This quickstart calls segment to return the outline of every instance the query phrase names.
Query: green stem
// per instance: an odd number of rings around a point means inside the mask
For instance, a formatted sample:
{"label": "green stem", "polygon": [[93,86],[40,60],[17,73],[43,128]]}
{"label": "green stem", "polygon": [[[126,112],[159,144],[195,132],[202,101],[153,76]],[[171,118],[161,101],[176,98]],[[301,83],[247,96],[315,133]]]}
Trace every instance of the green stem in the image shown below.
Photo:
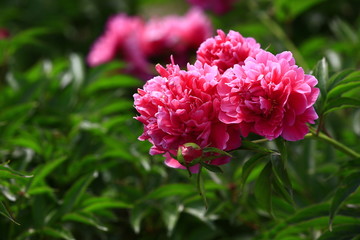
{"label": "green stem", "polygon": [[349,148],[343,144],[332,138],[321,132],[317,133],[318,132],[314,129],[310,128],[311,135],[307,135],[318,139],[320,139],[328,143],[329,143],[342,152],[354,158],[360,158],[360,153],[358,153],[355,151]]}

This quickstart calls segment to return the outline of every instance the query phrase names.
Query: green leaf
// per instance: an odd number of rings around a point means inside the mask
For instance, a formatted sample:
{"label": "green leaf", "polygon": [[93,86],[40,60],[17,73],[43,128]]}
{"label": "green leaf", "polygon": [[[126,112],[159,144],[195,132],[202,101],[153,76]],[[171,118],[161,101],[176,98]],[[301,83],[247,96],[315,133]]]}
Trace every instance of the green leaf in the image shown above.
{"label": "green leaf", "polygon": [[63,239],[68,240],[75,240],[75,239],[69,231],[62,229],[61,230],[52,228],[50,227],[46,227],[42,229],[41,228],[40,233],[41,233],[48,236],[55,238]]}
{"label": "green leaf", "polygon": [[334,227],[332,231],[328,231],[321,235],[321,237],[317,239],[319,240],[345,240],[352,239],[355,237],[360,235],[360,222],[357,224],[342,224]]}
{"label": "green leaf", "polygon": [[270,160],[263,169],[260,174],[255,184],[255,189],[254,191],[256,199],[261,206],[272,215],[272,205],[271,201],[272,191],[272,179],[273,175],[272,170],[272,165]]}
{"label": "green leaf", "polygon": [[9,142],[13,145],[19,146],[32,149],[33,150],[37,153],[40,154],[42,153],[42,149],[37,142],[32,139],[22,137],[22,138],[11,139]]}
{"label": "green leaf", "polygon": [[328,75],[329,70],[328,69],[328,64],[325,58],[322,58],[317,64],[314,70],[314,76],[317,78],[318,82],[318,86],[322,94],[322,96],[325,96],[327,91],[327,84],[329,76]]}
{"label": "green leaf", "polygon": [[0,120],[4,121],[11,121],[14,119],[15,119],[20,116],[27,115],[28,112],[32,109],[37,106],[37,103],[35,102],[29,102],[21,104],[20,104],[13,106],[3,108],[1,112],[0,113]]}
{"label": "green leaf", "polygon": [[31,182],[29,189],[30,190],[31,190],[44,180],[50,173],[67,159],[67,157],[61,157],[51,161],[47,162],[45,165],[41,166],[38,167],[34,173],[35,176],[34,177]]}
{"label": "green leaf", "polygon": [[130,213],[130,223],[132,227],[136,234],[140,233],[141,227],[141,223],[143,219],[148,213],[150,209],[148,205],[143,202],[139,202],[141,203],[136,204]]}
{"label": "green leaf", "polygon": [[219,173],[223,173],[223,171],[219,166],[208,164],[204,162],[200,162],[201,166],[205,167],[208,170],[212,172]]}
{"label": "green leaf", "polygon": [[66,193],[64,197],[64,199],[60,209],[58,213],[60,216],[73,210],[74,208],[79,202],[88,187],[93,180],[97,177],[97,172],[89,174],[81,178],[76,182],[74,184]]}
{"label": "green leaf", "polygon": [[353,98],[343,97],[339,97],[341,98],[337,98],[333,99],[326,104],[324,110],[324,114],[326,114],[336,110],[352,107],[360,107],[360,100]]}
{"label": "green leaf", "polygon": [[244,140],[241,145],[240,149],[249,150],[262,153],[273,153],[274,151],[264,147],[260,146],[260,145],[253,142]]}
{"label": "green leaf", "polygon": [[218,153],[218,154],[227,156],[232,157],[232,155],[231,154],[227,152],[214,147],[207,147],[203,149],[203,152],[214,153]]}
{"label": "green leaf", "polygon": [[7,207],[3,202],[4,201],[0,201],[0,214],[7,218],[14,223],[18,225],[20,225],[14,218],[11,213]]}
{"label": "green leaf", "polygon": [[198,192],[202,198],[205,205],[205,208],[208,209],[208,204],[205,191],[204,182],[202,174],[202,168],[200,165],[199,171],[197,175],[197,186]]}
{"label": "green leaf", "polygon": [[92,212],[104,209],[106,209],[111,208],[109,209],[116,208],[131,208],[133,207],[131,204],[120,201],[109,199],[108,201],[104,201],[96,202],[92,204],[85,207],[82,211],[87,212]]}
{"label": "green leaf", "polygon": [[257,153],[250,158],[250,159],[246,161],[243,167],[241,178],[242,186],[244,186],[250,174],[255,167],[260,163],[261,163],[263,158],[269,155],[267,154],[269,153],[265,153],[259,152],[261,153]]}
{"label": "green leaf", "polygon": [[168,204],[163,204],[160,210],[161,212],[163,221],[167,229],[168,236],[169,238],[172,234],[180,215],[180,211],[181,212],[183,208],[182,205],[178,206],[174,206],[174,204],[172,203],[166,203]]}
{"label": "green leaf", "polygon": [[[278,181],[280,183],[279,187],[282,188],[282,186],[284,186],[286,191],[290,196],[292,200],[292,185],[288,174],[286,170],[285,164],[283,159],[282,156],[281,156],[274,154],[269,158],[271,159],[272,167],[273,172],[275,177]],[[293,203],[291,200],[290,203]]]}
{"label": "green leaf", "polygon": [[356,190],[360,185],[360,172],[354,172],[346,177],[342,182],[340,186],[337,189],[333,198],[330,208],[329,225],[331,231],[333,219],[341,205],[350,195],[356,191]]}
{"label": "green leaf", "polygon": [[69,213],[63,216],[61,220],[64,221],[72,221],[81,223],[96,227],[98,229],[102,231],[108,231],[108,228],[104,226],[105,225],[99,223],[99,221],[90,214],[89,214],[81,212],[79,213]]}
{"label": "green leaf", "polygon": [[194,186],[190,184],[168,184],[159,187],[150,193],[144,198],[149,199],[157,199],[169,197],[174,196],[187,196],[190,194],[194,194],[195,192]]}
{"label": "green leaf", "polygon": [[346,92],[360,86],[360,80],[359,80],[357,81],[356,81],[345,83],[338,85],[329,91],[327,95],[327,100],[329,101],[331,100],[339,97]]}
{"label": "green leaf", "polygon": [[31,178],[34,176],[32,175],[26,175],[20,172],[14,170],[9,167],[4,166],[0,165],[0,179],[5,178],[10,178],[18,179]]}
{"label": "green leaf", "polygon": [[348,76],[354,72],[354,70],[352,69],[348,69],[338,72],[330,77],[327,84],[327,89],[329,90],[331,89],[338,84],[344,80]]}
{"label": "green leaf", "polygon": [[133,108],[133,101],[121,100],[118,101],[114,103],[109,104],[111,105],[106,106],[100,110],[102,115],[107,115],[117,113],[122,111],[129,110]]}
{"label": "green leaf", "polygon": [[117,88],[121,88],[138,87],[142,85],[144,83],[139,80],[130,76],[124,75],[115,75],[107,78],[99,79],[91,84],[84,90],[88,94],[93,94],[98,91],[109,90],[116,90]]}

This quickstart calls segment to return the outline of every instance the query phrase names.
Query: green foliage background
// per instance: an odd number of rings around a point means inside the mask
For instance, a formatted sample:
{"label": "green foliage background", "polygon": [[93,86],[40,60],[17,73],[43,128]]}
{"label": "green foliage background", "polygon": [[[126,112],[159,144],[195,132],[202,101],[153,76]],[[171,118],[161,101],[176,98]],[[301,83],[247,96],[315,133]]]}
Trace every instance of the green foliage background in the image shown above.
{"label": "green foliage background", "polygon": [[284,240],[307,239],[360,239],[360,140],[359,80],[360,54],[360,3],[355,0],[307,0],[297,1],[241,0],[223,17],[207,12],[216,28],[238,30],[242,35],[253,37],[270,51],[275,53],[285,50],[292,51],[299,65],[318,78],[321,94],[316,107],[320,117],[309,136],[300,142],[264,141],[247,142],[241,150],[232,153],[234,157],[230,164],[222,167],[223,173],[204,172],[204,187],[209,205],[207,211],[196,187],[196,176],[189,178],[187,171],[166,168],[161,156],[150,156],[148,152],[150,144],[136,140],[143,130],[141,124],[134,120],[133,95],[143,82],[130,76],[118,74],[116,70],[124,64],[121,60],[90,69],[84,61],[91,44],[101,33],[108,17],[119,12],[138,14],[147,18],[156,14],[183,14],[189,7],[185,1],[148,0],[94,1],[3,0],[0,4],[0,27],[9,29],[11,37],[0,41],[0,212],[0,239],[228,239],[271,239]]}

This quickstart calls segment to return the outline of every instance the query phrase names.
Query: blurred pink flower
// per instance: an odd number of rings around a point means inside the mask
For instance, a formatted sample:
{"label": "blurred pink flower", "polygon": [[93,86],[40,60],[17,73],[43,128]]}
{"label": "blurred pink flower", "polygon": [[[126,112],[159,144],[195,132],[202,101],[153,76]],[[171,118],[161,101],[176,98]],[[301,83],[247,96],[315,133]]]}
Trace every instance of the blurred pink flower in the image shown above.
{"label": "blurred pink flower", "polygon": [[170,55],[173,55],[177,62],[185,65],[188,61],[190,56],[195,49],[197,49],[202,42],[212,35],[212,29],[210,21],[200,9],[192,9],[184,16],[179,16],[173,15],[160,18],[152,18],[147,23],[138,17],[132,17],[122,14],[111,17],[107,23],[105,31],[94,44],[87,58],[89,66],[95,66],[112,60],[118,56],[127,62],[126,72],[133,74],[147,80],[152,76],[151,72],[152,62],[161,62],[164,58],[168,59]]}
{"label": "blurred pink flower", "polygon": [[138,17],[130,17],[124,14],[119,14],[112,17],[108,20],[104,34],[98,38],[92,47],[89,54],[88,53],[87,61],[90,66],[96,66],[111,61],[118,55],[126,60],[128,64],[127,68],[127,72],[140,76],[149,72],[149,67],[145,56],[141,48],[140,37],[144,27],[143,21]]}
{"label": "blurred pink flower", "polygon": [[207,39],[206,41],[201,44],[197,52],[197,58],[200,62],[205,63],[211,65],[216,65],[221,73],[225,72],[227,69],[232,67],[236,64],[243,65],[246,58],[249,57],[255,57],[260,50],[260,45],[252,38],[244,38],[240,33],[230,30],[227,35],[221,30],[217,30],[218,35],[212,38]]}
{"label": "blurred pink flower", "polygon": [[7,29],[3,28],[0,28],[0,39],[4,39],[9,37],[10,35],[10,34]]}
{"label": "blurred pink flower", "polygon": [[186,15],[180,16],[172,15],[160,18],[153,18],[149,20],[145,26],[142,38],[142,42],[145,53],[149,58],[164,58],[168,59],[169,55],[173,55],[177,63],[181,62],[181,63],[186,64],[192,51],[196,50],[202,42],[212,35],[213,31],[210,20],[207,18],[201,10],[194,8],[189,11]]}
{"label": "blurred pink flower", "polygon": [[[216,88],[220,75],[216,66],[204,65],[197,61],[194,65],[188,65],[187,70],[180,70],[179,66],[173,64],[167,65],[167,69],[157,64],[156,68],[160,75],[146,82],[143,89],[138,89],[138,93],[134,95],[136,109],[140,115],[135,118],[144,124],[144,133],[138,138],[141,140],[147,140],[153,144],[149,154],[163,154],[166,158],[165,162],[168,166],[176,168],[186,168],[176,160],[172,158],[171,154],[176,155],[178,148],[184,144],[190,142],[198,144],[201,148],[209,147],[215,147],[224,150],[230,150],[239,147],[241,142],[239,127],[235,124],[225,124],[218,120],[218,116],[220,108],[220,101],[217,94]],[[212,160],[210,164],[218,165],[228,163],[229,157],[221,157],[217,159]],[[186,161],[190,161],[198,156],[194,150],[194,158],[190,157],[186,152]],[[189,168],[193,172],[197,172],[199,168],[199,164]]]}
{"label": "blurred pink flower", "polygon": [[194,6],[196,6],[204,9],[207,10],[213,11],[214,13],[219,14],[219,15],[224,14],[230,10],[231,10],[232,7],[235,1],[236,0],[188,0],[188,2]]}
{"label": "blurred pink flower", "polygon": [[230,69],[223,74],[217,88],[222,100],[221,103],[221,110],[219,117],[222,122],[229,124],[238,123],[241,127],[242,135],[246,136],[250,131],[270,139],[274,139],[281,135],[285,140],[294,141],[302,139],[308,131],[307,123],[314,123],[314,120],[318,118],[313,106],[319,94],[319,89],[314,87],[317,83],[316,78],[310,75],[304,74],[303,69],[295,65],[295,60],[290,52],[283,52],[275,56],[267,51],[262,50],[255,58],[251,57],[247,58],[243,66],[235,65],[233,69]]}

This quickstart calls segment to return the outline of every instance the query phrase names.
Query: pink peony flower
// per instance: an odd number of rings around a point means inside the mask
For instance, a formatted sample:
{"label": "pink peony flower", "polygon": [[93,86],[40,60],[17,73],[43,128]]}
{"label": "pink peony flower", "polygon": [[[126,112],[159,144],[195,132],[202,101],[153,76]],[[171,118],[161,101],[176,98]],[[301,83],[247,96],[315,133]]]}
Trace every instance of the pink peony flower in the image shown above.
{"label": "pink peony flower", "polygon": [[319,94],[319,89],[314,87],[317,83],[316,78],[310,75],[304,74],[303,69],[297,66],[291,52],[285,52],[275,55],[263,50],[254,57],[247,58],[243,66],[237,65],[225,72],[217,87],[219,95],[221,96],[221,109],[219,117],[222,122],[229,124],[238,123],[241,127],[242,133],[245,137],[249,132],[253,132],[271,140],[281,135],[285,140],[294,141],[302,139],[308,131],[307,123],[314,123],[314,120],[318,118],[313,106]]}
{"label": "pink peony flower", "polygon": [[[210,147],[215,147],[224,150],[230,150],[239,147],[241,141],[239,127],[235,124],[226,124],[219,121],[218,116],[220,109],[220,101],[217,94],[216,88],[220,75],[216,66],[204,65],[197,61],[194,65],[188,65],[187,70],[180,70],[179,66],[173,64],[167,65],[167,69],[157,64],[156,68],[160,75],[150,80],[145,84],[143,89],[138,89],[138,93],[134,95],[136,109],[140,115],[135,118],[144,124],[144,133],[138,138],[141,140],[147,140],[153,144],[149,154],[163,154],[166,158],[165,162],[168,166],[176,168],[186,168],[175,159],[171,157],[171,154],[176,156],[178,148],[189,142],[197,143],[201,148]],[[188,162],[197,157],[198,157],[198,152],[190,151],[183,151]],[[209,163],[217,165],[228,163],[229,157],[220,157]],[[189,168],[193,172],[197,172],[199,168],[199,164]]]}
{"label": "pink peony flower", "polygon": [[186,63],[188,60],[189,52],[198,48],[202,42],[212,35],[213,30],[209,19],[205,16],[201,10],[197,9],[192,9],[184,16],[168,16],[161,18],[156,18],[150,19],[148,23],[145,26],[142,36],[142,43],[144,51],[148,57],[153,58],[164,57],[168,60],[169,55],[173,55],[177,62],[181,61]]}
{"label": "pink peony flower", "polygon": [[236,0],[188,0],[188,2],[194,6],[195,6],[208,10],[212,11],[215,13],[220,15],[225,13],[229,11],[233,5],[235,1]]}
{"label": "pink peony flower", "polygon": [[124,58],[127,62],[126,72],[140,76],[149,76],[149,66],[142,48],[141,47],[141,35],[144,27],[144,23],[139,17],[130,17],[124,14],[119,14],[112,17],[108,20],[104,34],[97,39],[87,57],[87,61],[90,66],[96,66],[110,61],[117,57],[117,55]]}
{"label": "pink peony flower", "polygon": [[232,67],[236,64],[243,65],[246,58],[249,57],[255,57],[260,50],[260,45],[252,38],[245,38],[239,33],[231,30],[227,35],[221,30],[217,30],[218,35],[213,38],[210,38],[201,44],[197,52],[197,58],[200,62],[205,63],[209,65],[216,65],[221,73],[225,72],[227,69]]}

